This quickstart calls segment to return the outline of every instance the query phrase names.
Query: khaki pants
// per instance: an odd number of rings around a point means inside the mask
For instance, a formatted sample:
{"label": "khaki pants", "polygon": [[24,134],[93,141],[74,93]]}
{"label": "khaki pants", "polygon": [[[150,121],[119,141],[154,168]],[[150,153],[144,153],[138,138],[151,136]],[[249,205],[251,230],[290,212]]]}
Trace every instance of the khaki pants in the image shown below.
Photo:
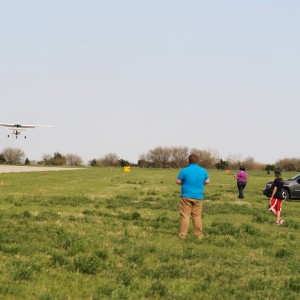
{"label": "khaki pants", "polygon": [[201,215],[202,211],[203,201],[190,198],[183,197],[181,198],[180,207],[180,231],[179,236],[180,238],[184,238],[188,233],[190,217],[191,215],[192,217],[194,228],[194,232],[195,236],[201,239],[203,238],[202,223]]}

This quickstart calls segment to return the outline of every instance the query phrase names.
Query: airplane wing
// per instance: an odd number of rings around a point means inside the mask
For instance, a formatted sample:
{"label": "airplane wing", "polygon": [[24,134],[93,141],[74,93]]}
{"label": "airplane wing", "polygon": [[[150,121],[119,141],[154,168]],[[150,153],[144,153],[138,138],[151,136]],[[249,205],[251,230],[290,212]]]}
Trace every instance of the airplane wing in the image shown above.
{"label": "airplane wing", "polygon": [[55,127],[53,126],[39,125],[18,125],[19,128],[30,128],[45,127]]}
{"label": "airplane wing", "polygon": [[9,128],[29,128],[44,127],[54,127],[54,126],[38,125],[26,125],[16,124],[0,123],[0,126],[3,126]]}
{"label": "airplane wing", "polygon": [[1,123],[0,123],[0,126],[4,126],[10,128],[15,128],[16,126],[16,124]]}

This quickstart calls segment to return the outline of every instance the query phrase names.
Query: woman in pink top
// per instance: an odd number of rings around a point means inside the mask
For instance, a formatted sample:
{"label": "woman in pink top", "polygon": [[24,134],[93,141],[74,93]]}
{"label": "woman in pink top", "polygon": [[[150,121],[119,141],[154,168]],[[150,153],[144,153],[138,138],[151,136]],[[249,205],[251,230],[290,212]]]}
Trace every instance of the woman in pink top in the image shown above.
{"label": "woman in pink top", "polygon": [[236,175],[233,176],[236,178],[237,182],[237,186],[238,188],[239,194],[238,198],[241,199],[245,198],[244,197],[243,191],[247,184],[247,182],[248,174],[246,172],[244,167],[242,166],[241,165],[240,170]]}

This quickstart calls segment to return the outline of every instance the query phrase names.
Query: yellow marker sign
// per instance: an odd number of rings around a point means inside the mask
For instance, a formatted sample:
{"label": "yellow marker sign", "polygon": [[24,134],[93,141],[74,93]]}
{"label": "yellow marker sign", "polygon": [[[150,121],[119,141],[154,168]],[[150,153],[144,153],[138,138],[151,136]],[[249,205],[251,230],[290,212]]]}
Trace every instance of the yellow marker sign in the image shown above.
{"label": "yellow marker sign", "polygon": [[123,172],[131,172],[131,167],[129,166],[124,166],[123,170],[125,171]]}

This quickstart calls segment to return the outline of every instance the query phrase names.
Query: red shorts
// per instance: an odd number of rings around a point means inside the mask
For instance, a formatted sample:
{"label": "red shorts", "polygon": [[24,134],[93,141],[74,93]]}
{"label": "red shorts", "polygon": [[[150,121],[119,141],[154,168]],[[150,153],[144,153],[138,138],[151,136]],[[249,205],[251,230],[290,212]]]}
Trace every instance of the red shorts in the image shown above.
{"label": "red shorts", "polygon": [[271,201],[271,205],[270,210],[274,211],[278,212],[276,211],[281,211],[282,201],[281,199],[272,198]]}

